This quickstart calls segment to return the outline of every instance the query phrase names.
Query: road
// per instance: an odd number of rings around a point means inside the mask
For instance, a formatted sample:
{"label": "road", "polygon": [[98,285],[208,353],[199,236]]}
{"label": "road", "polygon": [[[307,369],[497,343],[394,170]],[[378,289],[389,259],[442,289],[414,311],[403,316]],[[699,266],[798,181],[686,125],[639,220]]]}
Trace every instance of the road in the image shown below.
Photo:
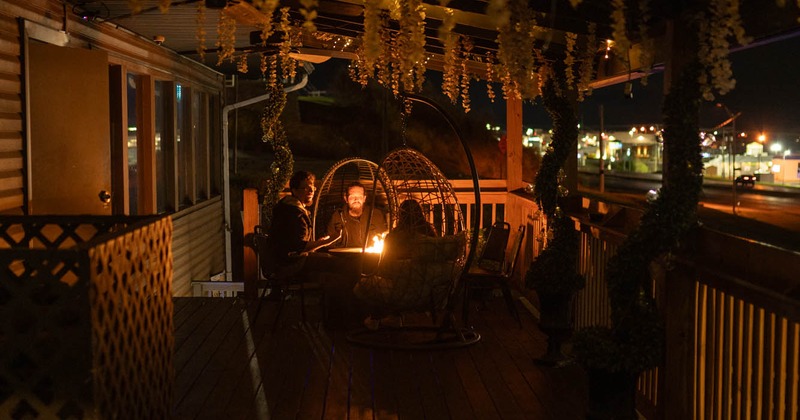
{"label": "road", "polygon": [[[737,203],[735,216],[733,212],[733,192],[729,181],[705,180],[698,210],[699,218],[705,224],[731,233],[791,249],[800,250],[800,212],[800,188],[793,188],[777,186],[757,185],[753,188],[737,188],[736,193]],[[648,190],[657,190],[661,184],[660,177],[651,175],[631,177],[609,174],[605,175],[605,192],[631,198],[644,197]],[[579,173],[579,181],[581,188],[591,191],[599,191],[597,174]]]}

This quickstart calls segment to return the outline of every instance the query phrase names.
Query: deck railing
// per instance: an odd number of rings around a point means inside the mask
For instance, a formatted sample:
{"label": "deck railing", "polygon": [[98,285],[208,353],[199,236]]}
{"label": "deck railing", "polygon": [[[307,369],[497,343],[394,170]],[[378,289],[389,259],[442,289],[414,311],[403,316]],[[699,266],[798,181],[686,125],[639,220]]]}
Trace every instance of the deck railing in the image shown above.
{"label": "deck railing", "polygon": [[[697,419],[750,418],[797,419],[800,375],[800,281],[794,268],[800,267],[800,254],[699,228],[675,260],[656,264],[653,268],[653,290],[666,324],[666,356],[664,365],[643,373],[638,380],[637,408],[649,419],[693,418]],[[608,325],[610,312],[604,271],[607,263],[641,214],[634,208],[600,203],[607,211],[597,224],[586,215],[575,214],[576,227],[581,230],[581,253],[578,270],[587,278],[587,287],[577,294],[574,303],[574,324],[576,328],[597,325]],[[597,203],[586,205],[588,200],[584,199],[585,208],[597,208]]]}

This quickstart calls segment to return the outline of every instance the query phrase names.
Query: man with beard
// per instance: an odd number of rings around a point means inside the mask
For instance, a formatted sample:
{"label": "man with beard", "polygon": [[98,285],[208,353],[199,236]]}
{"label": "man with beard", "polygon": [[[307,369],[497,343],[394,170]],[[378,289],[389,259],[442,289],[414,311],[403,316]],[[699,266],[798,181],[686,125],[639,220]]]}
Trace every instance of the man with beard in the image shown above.
{"label": "man with beard", "polygon": [[365,204],[366,198],[365,187],[358,182],[352,182],[347,188],[344,197],[346,208],[335,212],[327,226],[327,236],[334,238],[341,234],[341,239],[333,244],[332,247],[357,247],[370,246],[373,236],[387,232],[386,221],[383,212]]}

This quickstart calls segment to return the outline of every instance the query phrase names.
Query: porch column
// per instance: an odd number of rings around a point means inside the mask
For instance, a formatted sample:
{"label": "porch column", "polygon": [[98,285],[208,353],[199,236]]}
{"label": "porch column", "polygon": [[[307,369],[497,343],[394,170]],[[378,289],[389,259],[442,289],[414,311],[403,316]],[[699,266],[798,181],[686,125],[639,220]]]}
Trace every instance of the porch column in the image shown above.
{"label": "porch column", "polygon": [[522,100],[518,98],[507,98],[506,103],[506,178],[508,191],[512,191],[524,187],[522,173]]}
{"label": "porch column", "polygon": [[139,85],[136,97],[136,102],[138,119],[137,136],[138,196],[138,214],[157,214],[157,193],[155,135],[155,92],[154,77],[147,75],[141,75],[137,81]]}
{"label": "porch column", "polygon": [[258,265],[256,253],[252,246],[253,242],[253,233],[259,220],[258,191],[253,188],[247,188],[243,190],[242,208],[243,212],[243,272],[244,290],[246,298],[256,298],[258,294],[257,290],[258,270]]}

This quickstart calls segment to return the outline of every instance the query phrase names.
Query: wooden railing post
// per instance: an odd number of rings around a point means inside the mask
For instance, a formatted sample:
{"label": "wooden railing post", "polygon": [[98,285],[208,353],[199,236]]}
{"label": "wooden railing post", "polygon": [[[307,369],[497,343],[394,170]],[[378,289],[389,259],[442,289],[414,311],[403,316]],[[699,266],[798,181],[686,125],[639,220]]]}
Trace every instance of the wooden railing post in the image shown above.
{"label": "wooden railing post", "polygon": [[685,264],[677,263],[673,269],[668,271],[666,282],[668,286],[664,288],[665,300],[662,310],[665,311],[665,333],[666,339],[665,360],[663,372],[663,399],[658,405],[661,412],[659,418],[670,419],[686,419],[693,418],[694,382],[695,311],[695,284],[696,274],[694,268]]}
{"label": "wooden railing post", "polygon": [[255,227],[259,222],[258,191],[253,188],[246,188],[243,192],[242,200],[243,218],[243,276],[245,297],[253,299],[257,297],[257,260],[255,251],[253,247],[253,234]]}

